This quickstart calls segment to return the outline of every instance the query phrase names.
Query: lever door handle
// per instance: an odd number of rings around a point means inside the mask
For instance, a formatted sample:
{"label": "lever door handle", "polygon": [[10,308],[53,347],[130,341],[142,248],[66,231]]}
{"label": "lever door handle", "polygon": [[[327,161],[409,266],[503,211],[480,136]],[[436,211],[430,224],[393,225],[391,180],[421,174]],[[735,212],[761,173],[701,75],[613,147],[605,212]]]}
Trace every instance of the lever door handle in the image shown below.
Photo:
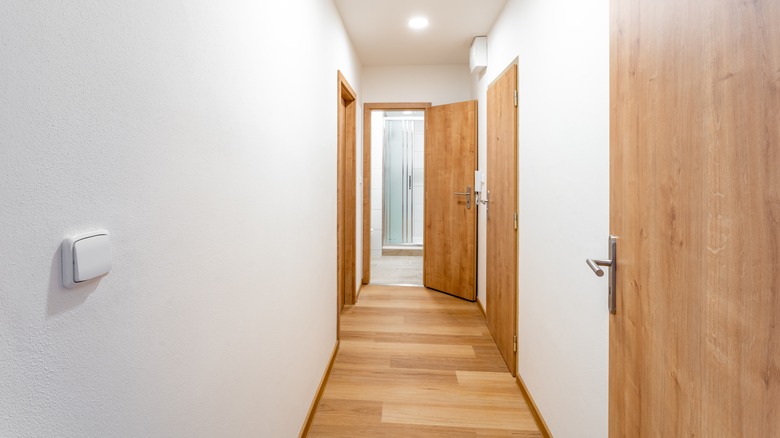
{"label": "lever door handle", "polygon": [[489,196],[490,192],[488,191],[486,191],[481,193],[479,201],[480,202],[484,205],[486,205],[490,200],[489,201]]}
{"label": "lever door handle", "polygon": [[465,196],[467,197],[466,202],[467,209],[471,209],[471,186],[467,186],[466,192],[455,192],[454,195],[457,196]]}
{"label": "lever door handle", "polygon": [[598,277],[602,277],[604,275],[604,271],[599,267],[601,266],[608,267],[612,267],[612,260],[587,259],[586,260],[587,264],[594,272]]}
{"label": "lever door handle", "polygon": [[617,236],[609,236],[609,259],[605,260],[599,259],[586,259],[586,263],[598,277],[604,276],[604,272],[600,267],[608,267],[610,271],[608,291],[608,305],[610,314],[616,314],[616,308],[616,248]]}

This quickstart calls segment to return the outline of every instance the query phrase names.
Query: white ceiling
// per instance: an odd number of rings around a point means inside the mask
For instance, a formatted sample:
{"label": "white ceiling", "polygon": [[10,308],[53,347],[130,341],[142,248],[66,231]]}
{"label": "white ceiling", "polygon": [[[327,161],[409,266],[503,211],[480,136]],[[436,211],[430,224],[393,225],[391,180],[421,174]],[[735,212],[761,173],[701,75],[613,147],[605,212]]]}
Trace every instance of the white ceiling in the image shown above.
{"label": "white ceiling", "polygon": [[[503,8],[507,0],[334,0],[347,30],[364,66],[434,64],[467,64],[470,44],[474,37],[487,34]],[[426,16],[430,21],[429,27],[422,30],[413,30],[408,27],[408,19],[419,15]]]}

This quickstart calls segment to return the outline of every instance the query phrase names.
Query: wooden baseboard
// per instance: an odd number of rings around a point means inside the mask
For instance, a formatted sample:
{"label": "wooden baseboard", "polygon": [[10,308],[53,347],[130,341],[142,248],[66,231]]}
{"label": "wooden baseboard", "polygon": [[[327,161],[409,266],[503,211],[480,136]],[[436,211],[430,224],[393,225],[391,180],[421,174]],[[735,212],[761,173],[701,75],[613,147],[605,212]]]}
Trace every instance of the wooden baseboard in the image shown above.
{"label": "wooden baseboard", "polygon": [[312,403],[307,414],[304,424],[299,435],[299,438],[303,438],[307,436],[316,411],[329,377],[340,346],[340,341],[337,339],[328,365],[324,373]]}
{"label": "wooden baseboard", "polygon": [[552,438],[550,431],[539,410],[528,390],[522,378],[518,372],[516,375],[516,381],[530,410],[541,433],[544,438]]}
{"label": "wooden baseboard", "polygon": [[483,307],[482,303],[478,300],[476,302],[479,309],[485,321],[487,321],[486,312],[486,311]]}

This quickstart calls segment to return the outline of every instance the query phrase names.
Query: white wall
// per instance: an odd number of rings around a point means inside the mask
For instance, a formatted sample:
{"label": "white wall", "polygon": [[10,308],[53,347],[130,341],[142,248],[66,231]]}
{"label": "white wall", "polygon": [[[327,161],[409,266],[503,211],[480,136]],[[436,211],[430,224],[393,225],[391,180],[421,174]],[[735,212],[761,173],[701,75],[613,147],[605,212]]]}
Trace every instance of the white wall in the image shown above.
{"label": "white wall", "polygon": [[[335,342],[336,234],[336,70],[341,69],[356,90],[360,90],[360,66],[331,1],[301,0],[268,3],[243,1],[41,2],[10,0],[0,4],[0,225],[0,436],[27,437],[182,436],[297,436]],[[114,268],[99,282],[68,290],[61,288],[59,243],[65,236],[100,227],[112,233]]]}
{"label": "white wall", "polygon": [[472,85],[468,65],[417,65],[415,66],[379,66],[367,67],[363,69],[362,81],[363,101],[375,103],[398,102],[430,102],[434,105],[458,102],[473,99],[471,91]]}
{"label": "white wall", "polygon": [[[607,437],[608,385],[608,322],[606,277],[599,279],[585,266],[585,257],[607,257],[609,176],[609,1],[585,2],[574,0],[510,0],[488,36],[488,69],[474,87],[480,102],[480,163],[486,163],[486,88],[513,60],[518,59],[519,81],[519,236],[518,370],[555,437]],[[485,224],[480,223],[479,291],[485,291]]]}
{"label": "white wall", "polygon": [[364,145],[364,150],[369,150],[371,154],[371,225],[370,238],[371,258],[377,258],[382,256],[383,224],[383,158],[384,126],[384,111],[375,110],[371,112],[371,145]]}

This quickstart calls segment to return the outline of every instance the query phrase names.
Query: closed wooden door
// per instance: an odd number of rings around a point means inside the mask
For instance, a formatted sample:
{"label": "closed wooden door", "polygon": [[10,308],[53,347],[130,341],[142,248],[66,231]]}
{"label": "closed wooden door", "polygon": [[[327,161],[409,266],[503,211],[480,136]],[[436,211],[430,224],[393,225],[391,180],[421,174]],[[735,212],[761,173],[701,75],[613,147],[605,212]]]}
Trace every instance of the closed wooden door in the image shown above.
{"label": "closed wooden door", "polygon": [[780,437],[780,2],[773,0],[738,1],[734,0],[613,0],[611,35],[611,232],[617,236],[617,313],[610,318],[610,375],[609,430],[612,437]]}
{"label": "closed wooden door", "polygon": [[346,168],[344,157],[346,153],[346,112],[347,104],[344,98],[340,96],[338,103],[338,160],[337,213],[337,307],[339,315],[343,309],[345,298],[345,287],[348,283],[346,261],[346,206],[345,198]]}
{"label": "closed wooden door", "polygon": [[426,112],[425,142],[424,269],[424,286],[472,301],[476,300],[476,206],[474,200],[474,174],[477,162],[477,149],[476,100],[431,107]]}
{"label": "closed wooden door", "polygon": [[513,64],[487,88],[487,187],[489,191],[487,210],[486,275],[487,315],[487,325],[512,375],[516,374],[516,358],[517,268],[517,225],[516,221],[517,205],[517,110],[515,102],[515,95],[517,87],[517,67]]}
{"label": "closed wooden door", "polygon": [[356,287],[356,149],[356,117],[357,95],[339,70],[338,75],[338,104],[337,111],[338,115],[337,188],[337,307],[339,315],[345,305],[355,304],[357,296]]}

